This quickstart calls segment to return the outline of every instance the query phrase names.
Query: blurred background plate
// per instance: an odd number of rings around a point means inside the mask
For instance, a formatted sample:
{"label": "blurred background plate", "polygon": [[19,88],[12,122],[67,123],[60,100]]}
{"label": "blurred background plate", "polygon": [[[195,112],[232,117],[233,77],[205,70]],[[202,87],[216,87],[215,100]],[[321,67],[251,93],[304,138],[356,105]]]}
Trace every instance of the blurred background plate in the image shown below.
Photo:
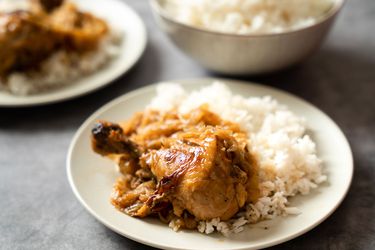
{"label": "blurred background plate", "polygon": [[39,105],[57,102],[80,96],[91,92],[105,86],[129,70],[140,58],[146,46],[147,40],[145,25],[136,12],[126,5],[125,3],[118,0],[75,0],[74,2],[82,9],[90,12],[108,21],[110,25],[121,32],[123,37],[119,55],[113,59],[111,63],[95,73],[84,77],[68,85],[44,93],[27,96],[16,96],[6,92],[0,91],[0,106],[5,107],[15,107]]}

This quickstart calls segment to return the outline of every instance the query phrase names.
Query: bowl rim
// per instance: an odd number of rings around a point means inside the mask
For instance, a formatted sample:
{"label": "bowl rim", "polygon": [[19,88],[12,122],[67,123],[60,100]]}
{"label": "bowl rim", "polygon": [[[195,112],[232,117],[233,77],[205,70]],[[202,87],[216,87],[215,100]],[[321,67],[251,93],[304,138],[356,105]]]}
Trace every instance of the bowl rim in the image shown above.
{"label": "bowl rim", "polygon": [[156,13],[163,18],[175,24],[186,28],[192,30],[199,32],[213,35],[217,35],[229,37],[244,38],[259,38],[268,37],[281,36],[288,35],[304,31],[312,29],[334,18],[340,11],[343,7],[347,0],[334,0],[333,6],[329,9],[327,13],[319,19],[316,23],[300,28],[289,30],[283,32],[277,33],[268,33],[246,34],[226,33],[224,32],[206,29],[190,25],[177,20],[169,15],[160,4],[160,0],[148,0],[154,13]]}

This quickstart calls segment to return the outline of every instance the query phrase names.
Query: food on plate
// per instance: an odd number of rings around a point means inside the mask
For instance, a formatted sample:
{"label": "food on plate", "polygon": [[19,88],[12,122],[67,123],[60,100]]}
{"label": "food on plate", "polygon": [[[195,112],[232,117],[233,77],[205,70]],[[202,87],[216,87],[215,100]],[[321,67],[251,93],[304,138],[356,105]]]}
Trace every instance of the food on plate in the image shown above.
{"label": "food on plate", "polygon": [[143,112],[137,113],[127,121],[116,123],[105,121],[98,121],[93,128],[91,137],[92,147],[95,152],[112,160],[118,165],[121,175],[115,183],[111,197],[111,203],[119,210],[131,216],[142,218],[149,216],[158,217],[176,231],[180,228],[195,229],[203,233],[211,233],[217,230],[225,235],[241,232],[246,224],[252,223],[282,215],[296,214],[300,212],[298,208],[290,206],[287,198],[299,194],[306,194],[326,180],[322,167],[321,160],[317,157],[314,143],[306,133],[303,119],[298,117],[286,108],[269,97],[253,97],[247,98],[233,95],[225,85],[218,82],[189,94],[178,84],[164,84],[159,86],[157,95]]}
{"label": "food on plate", "polygon": [[32,0],[25,2],[21,7],[12,1],[6,1],[0,5],[0,85],[11,93],[23,95],[36,93],[54,87],[67,84],[72,80],[91,73],[104,65],[114,54],[110,52],[110,47],[118,46],[113,32],[107,22],[90,13],[81,11],[75,4],[67,1],[46,0],[42,1]]}
{"label": "food on plate", "polygon": [[226,33],[245,34],[278,33],[303,28],[314,24],[323,18],[328,11],[332,8],[334,0],[309,0],[305,1],[295,0],[221,0],[217,1],[205,0],[167,0],[165,7],[168,13],[175,19],[183,23],[200,28]]}
{"label": "food on plate", "polygon": [[65,0],[39,0],[41,5],[42,5],[43,9],[47,12],[51,12],[52,11],[58,7],[61,6],[64,1]]}
{"label": "food on plate", "polygon": [[[224,121],[220,117],[203,107],[199,107],[188,114],[181,116],[176,112],[161,113],[156,111],[148,111],[137,114],[125,124],[119,125],[106,122],[99,122],[93,130],[93,147],[96,152],[104,156],[120,155],[117,161],[124,176],[117,183],[112,201],[115,206],[133,216],[141,217],[161,213],[166,217],[175,216],[188,219],[192,216],[199,220],[207,220],[215,218],[226,220],[230,218],[247,202],[256,201],[258,192],[257,181],[256,164],[247,148],[247,138],[237,125]],[[183,226],[197,225],[192,222],[183,222]]]}

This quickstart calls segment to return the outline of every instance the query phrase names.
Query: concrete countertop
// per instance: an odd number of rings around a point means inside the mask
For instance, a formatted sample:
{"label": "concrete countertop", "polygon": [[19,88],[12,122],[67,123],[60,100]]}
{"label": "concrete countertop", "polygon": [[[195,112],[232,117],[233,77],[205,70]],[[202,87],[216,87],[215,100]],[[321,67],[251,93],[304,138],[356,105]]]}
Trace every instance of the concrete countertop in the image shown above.
{"label": "concrete countertop", "polygon": [[[112,232],[92,217],[81,205],[70,190],[66,175],[65,160],[70,140],[81,123],[93,112],[112,99],[133,89],[160,81],[182,78],[217,76],[206,71],[176,49],[161,32],[156,25],[147,2],[138,0],[125,1],[140,14],[147,25],[149,39],[147,48],[139,63],[127,74],[108,87],[78,99],[58,104],[32,108],[14,109],[0,109],[0,249],[151,249]],[[355,163],[355,171],[353,183],[347,197],[335,213],[319,226],[300,237],[272,249],[375,249],[375,71],[375,0],[356,0],[347,2],[324,46],[307,61],[291,69],[267,76],[241,78],[246,80],[258,82],[288,91],[316,105],[336,121],[348,138],[353,150]]]}

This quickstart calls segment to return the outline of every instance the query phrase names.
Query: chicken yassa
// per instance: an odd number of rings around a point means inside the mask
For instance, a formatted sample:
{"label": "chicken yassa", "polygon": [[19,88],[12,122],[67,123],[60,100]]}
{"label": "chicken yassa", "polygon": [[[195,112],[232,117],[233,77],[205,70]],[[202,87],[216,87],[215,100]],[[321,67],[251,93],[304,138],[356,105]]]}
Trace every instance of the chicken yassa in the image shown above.
{"label": "chicken yassa", "polygon": [[12,72],[34,70],[38,68],[39,64],[45,60],[54,53],[61,50],[78,52],[81,53],[95,49],[101,39],[108,31],[108,26],[104,21],[88,13],[79,11],[75,5],[69,2],[55,1],[41,1],[42,5],[37,1],[32,1],[32,8],[26,11],[22,10],[6,13],[0,13],[0,77],[6,79]]}
{"label": "chicken yassa", "polygon": [[223,120],[217,115],[209,111],[204,105],[183,116],[175,112],[162,113],[158,111],[147,110],[136,114],[129,121],[119,124],[115,124],[103,121],[98,122],[92,130],[92,147],[96,153],[114,160],[118,165],[122,175],[114,185],[111,201],[114,206],[129,215],[137,217],[158,216],[165,222],[178,221],[180,227],[192,229],[196,228],[199,221],[217,218],[224,220],[229,219],[248,203],[256,202],[258,195],[257,163],[247,148],[247,136],[236,124]]}

